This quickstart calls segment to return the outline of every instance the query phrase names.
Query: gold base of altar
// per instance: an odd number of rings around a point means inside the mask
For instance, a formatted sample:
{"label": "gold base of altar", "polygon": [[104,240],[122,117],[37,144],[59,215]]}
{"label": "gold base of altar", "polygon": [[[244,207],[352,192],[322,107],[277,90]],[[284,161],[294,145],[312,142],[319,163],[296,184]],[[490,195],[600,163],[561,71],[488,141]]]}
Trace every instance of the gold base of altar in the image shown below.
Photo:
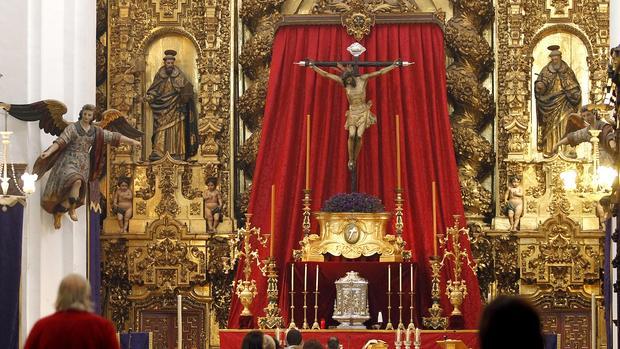
{"label": "gold base of altar", "polygon": [[387,212],[373,213],[363,213],[351,212],[343,213],[318,212],[313,213],[319,223],[320,229],[320,235],[312,234],[305,236],[300,243],[302,249],[293,251],[294,259],[309,262],[324,262],[324,254],[329,254],[335,256],[342,256],[348,259],[352,259],[379,254],[381,262],[398,262],[411,257],[411,251],[403,249],[405,244],[401,236],[386,234],[386,227],[391,217],[391,213]]}

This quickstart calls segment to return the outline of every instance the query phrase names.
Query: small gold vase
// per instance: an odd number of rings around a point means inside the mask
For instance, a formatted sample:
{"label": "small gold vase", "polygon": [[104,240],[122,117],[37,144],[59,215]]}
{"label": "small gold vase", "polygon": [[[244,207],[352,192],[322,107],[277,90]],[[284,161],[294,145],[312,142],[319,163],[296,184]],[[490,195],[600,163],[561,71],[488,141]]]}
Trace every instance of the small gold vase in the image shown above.
{"label": "small gold vase", "polygon": [[236,293],[240,299],[243,306],[243,309],[240,316],[253,316],[249,308],[251,305],[255,296],[257,295],[256,285],[254,280],[246,280],[237,284],[236,289]]}
{"label": "small gold vase", "polygon": [[467,289],[464,280],[454,281],[448,280],[447,284],[446,293],[448,297],[451,304],[454,308],[450,316],[461,316],[462,314],[460,310],[460,306],[462,305],[464,299],[467,294]]}

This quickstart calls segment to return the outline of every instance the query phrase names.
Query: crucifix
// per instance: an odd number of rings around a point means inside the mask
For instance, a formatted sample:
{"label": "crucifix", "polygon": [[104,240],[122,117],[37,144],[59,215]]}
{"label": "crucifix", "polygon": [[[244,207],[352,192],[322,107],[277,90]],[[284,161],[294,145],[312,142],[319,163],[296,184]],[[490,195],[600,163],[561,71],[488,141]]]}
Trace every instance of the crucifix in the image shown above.
{"label": "crucifix", "polygon": [[[370,61],[360,61],[359,56],[367,50],[357,42],[350,45],[347,49],[353,56],[353,61],[318,61],[306,60],[295,63],[301,66],[310,67],[321,76],[335,81],[344,86],[349,105],[346,115],[345,129],[348,133],[348,165],[351,181],[351,192],[357,191],[357,160],[362,144],[362,137],[365,129],[376,123],[376,119],[370,109],[373,102],[366,100],[366,87],[369,79],[386,73],[397,67],[409,66],[414,63],[397,60],[392,62]],[[360,75],[359,66],[366,67],[384,67],[377,71]],[[329,73],[319,67],[335,67],[342,71],[340,75]]]}

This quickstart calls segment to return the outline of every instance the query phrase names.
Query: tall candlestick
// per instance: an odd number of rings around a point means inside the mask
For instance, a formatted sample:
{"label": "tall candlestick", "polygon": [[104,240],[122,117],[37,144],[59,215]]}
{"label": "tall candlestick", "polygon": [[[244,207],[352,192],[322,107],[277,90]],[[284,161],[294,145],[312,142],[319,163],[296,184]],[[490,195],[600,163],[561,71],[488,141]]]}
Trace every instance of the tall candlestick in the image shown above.
{"label": "tall candlestick", "polygon": [[399,263],[399,292],[402,292],[402,263]]}
{"label": "tall candlestick", "polygon": [[421,332],[420,328],[416,328],[415,333],[415,342],[417,343],[421,343]]}
{"label": "tall candlestick", "polygon": [[177,298],[177,322],[178,334],[177,332],[178,337],[177,340],[178,344],[178,348],[182,348],[182,299],[182,295],[178,295]]}
{"label": "tall candlestick", "polygon": [[294,290],[294,263],[291,263],[291,292],[295,291]]}
{"label": "tall candlestick", "polygon": [[315,292],[318,292],[319,276],[319,267],[317,264],[316,269],[316,273],[315,288]]}
{"label": "tall candlestick", "polygon": [[596,348],[597,344],[597,339],[596,341],[597,335],[597,319],[596,304],[596,300],[594,292],[592,292],[591,295],[591,348]]}
{"label": "tall candlestick", "polygon": [[408,342],[410,342],[410,329],[408,328],[407,327],[406,332],[405,341]]}
{"label": "tall candlestick", "polygon": [[391,265],[388,265],[388,292],[391,292]]}
{"label": "tall candlestick", "polygon": [[305,185],[305,189],[308,190],[310,189],[310,131],[311,129],[310,116],[308,113],[306,116],[306,168]]}
{"label": "tall candlestick", "polygon": [[273,257],[274,255],[274,250],[275,228],[275,185],[272,185],[271,190],[271,219],[270,223],[271,227],[270,248],[270,256]]}
{"label": "tall candlestick", "polygon": [[433,246],[434,256],[438,256],[437,249],[437,235],[436,214],[436,183],[434,180],[432,183],[432,205],[433,233]]}
{"label": "tall candlestick", "polygon": [[399,343],[400,343],[402,338],[401,330],[399,327],[397,330],[396,342]]}
{"label": "tall candlestick", "polygon": [[396,146],[397,168],[397,188],[400,189],[401,187],[401,166],[400,145],[400,117],[397,113],[396,118]]}

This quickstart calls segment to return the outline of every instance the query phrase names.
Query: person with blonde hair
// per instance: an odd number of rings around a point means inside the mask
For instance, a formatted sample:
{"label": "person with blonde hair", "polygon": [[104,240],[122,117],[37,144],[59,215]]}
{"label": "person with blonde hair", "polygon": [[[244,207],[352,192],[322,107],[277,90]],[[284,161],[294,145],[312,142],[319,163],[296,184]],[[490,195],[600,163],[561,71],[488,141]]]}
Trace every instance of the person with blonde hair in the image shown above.
{"label": "person with blonde hair", "polygon": [[93,304],[91,300],[91,287],[85,278],[77,274],[69,274],[61,281],[55,305],[56,312],[36,322],[28,336],[24,349],[55,348],[70,348],[93,349],[97,348],[114,349],[119,349],[119,344],[114,326],[110,321],[93,313]]}

